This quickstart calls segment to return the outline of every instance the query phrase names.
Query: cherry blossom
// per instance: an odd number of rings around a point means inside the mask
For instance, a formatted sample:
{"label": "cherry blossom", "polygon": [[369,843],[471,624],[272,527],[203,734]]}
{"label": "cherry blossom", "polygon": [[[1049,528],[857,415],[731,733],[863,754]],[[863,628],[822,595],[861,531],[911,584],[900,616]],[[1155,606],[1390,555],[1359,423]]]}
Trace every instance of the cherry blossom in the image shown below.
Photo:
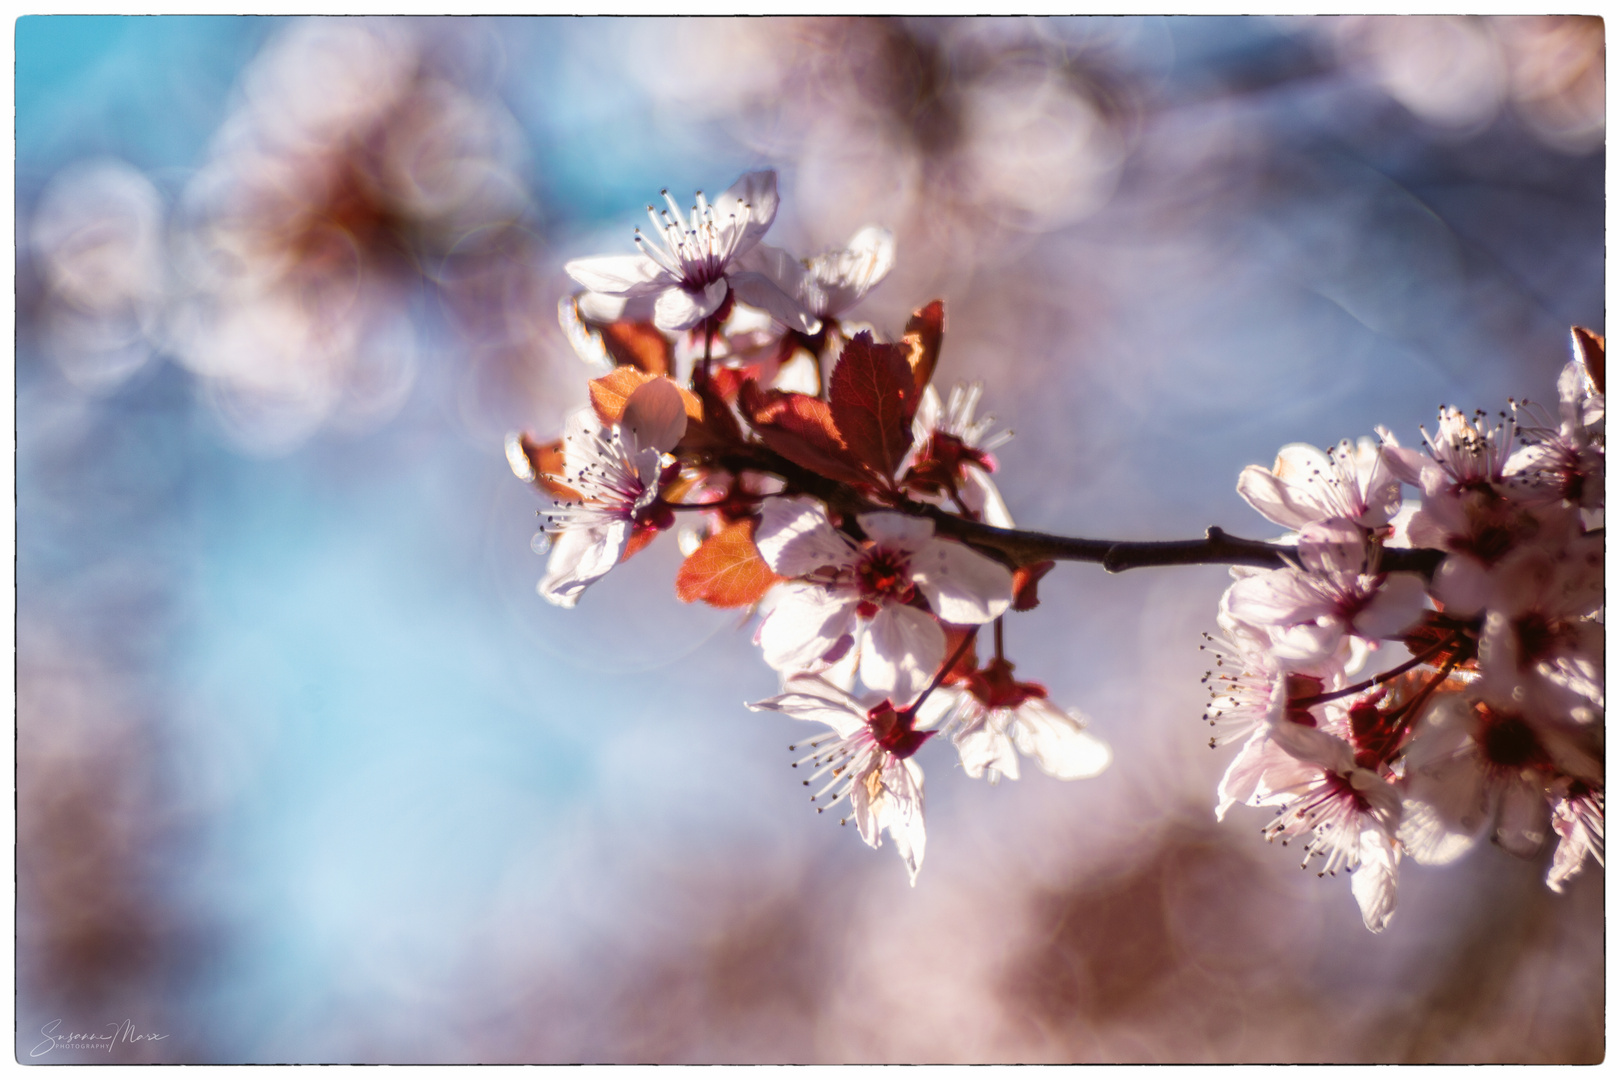
{"label": "cherry blossom", "polygon": [[1365,437],[1353,445],[1346,439],[1327,452],[1306,444],[1291,444],[1282,448],[1270,471],[1254,464],[1244,468],[1238,483],[1238,493],[1266,518],[1291,530],[1335,518],[1343,518],[1372,531],[1387,525],[1401,504],[1400,484],[1389,468],[1376,443]]}
{"label": "cherry blossom", "polygon": [[1203,676],[1211,697],[1203,715],[1215,731],[1210,740],[1210,748],[1246,740],[1217,787],[1216,818],[1220,821],[1235,803],[1257,806],[1271,793],[1307,780],[1296,759],[1275,744],[1270,731],[1284,723],[1316,728],[1326,716],[1316,699],[1343,686],[1344,664],[1342,655],[1329,656],[1296,671],[1273,655],[1268,634],[1222,611],[1220,621],[1225,642],[1209,639],[1200,648],[1213,655],[1216,667]]}
{"label": "cherry blossom", "polygon": [[872,224],[858,231],[843,249],[831,249],[801,260],[778,248],[761,243],[742,256],[740,262],[745,268],[762,273],[799,302],[806,311],[821,320],[837,318],[855,306],[888,275],[895,262],[895,243],[890,231]]}
{"label": "cherry blossom", "polygon": [[651,239],[637,230],[635,240],[641,255],[607,256],[572,260],[564,266],[569,276],[594,294],[628,300],[654,298],[653,322],[666,332],[691,329],[715,313],[733,292],[740,301],[768,311],[782,322],[808,333],[819,328],[819,321],[764,274],[743,268],[738,260],[756,246],[775,218],[778,202],[775,171],[748,172],[711,204],[699,191],[688,218],[666,190],[663,194],[669,209],[647,208],[653,231]]}
{"label": "cherry blossom", "polygon": [[[1219,616],[1224,642],[1207,636],[1200,649],[1209,652],[1216,666],[1202,677],[1210,696],[1203,716],[1215,731],[1210,740],[1211,749],[1244,739],[1300,708],[1292,703],[1339,689],[1344,684],[1345,657],[1335,654],[1308,665],[1282,663],[1272,652],[1269,634],[1259,628],[1248,625],[1224,609]],[[1295,722],[1305,722],[1307,717],[1295,716]]]}
{"label": "cherry blossom", "polygon": [[947,402],[942,405],[938,391],[930,383],[924,390],[913,421],[914,445],[903,467],[906,486],[929,496],[952,499],[975,519],[1000,528],[1012,528],[1015,524],[990,474],[998,467],[992,452],[1011,439],[1012,433],[1005,430],[989,434],[995,423],[993,417],[974,418],[984,386],[978,382],[953,386]]}
{"label": "cherry blossom", "polygon": [[1301,533],[1300,556],[1302,565],[1248,576],[1235,582],[1222,603],[1234,618],[1268,631],[1277,657],[1297,661],[1320,661],[1336,653],[1347,633],[1371,642],[1403,632],[1420,617],[1426,593],[1422,580],[1411,574],[1378,574],[1372,563],[1377,556],[1362,549],[1363,538],[1341,522],[1310,525]]}
{"label": "cherry blossom", "polygon": [[[933,382],[946,332],[942,300],[915,308],[899,342],[842,320],[894,267],[893,236],[870,225],[843,247],[803,260],[761,242],[777,211],[775,174],[751,172],[712,205],[700,194],[688,216],[670,201],[636,256],[575,260],[566,269],[587,290],[558,308],[565,337],[592,369],[592,410],[574,416],[560,444],[514,436],[513,469],[557,498],[548,523],[555,542],[541,593],[562,606],[656,534],[682,520],[677,598],[761,615],[754,639],[782,680],[781,694],[749,706],[821,724],[797,762],[818,811],[844,802],[870,847],[887,833],[915,881],[925,842],[919,748],[936,735],[949,740],[969,778],[1018,778],[1028,761],[1059,779],[1098,776],[1113,754],[1080,713],[1055,707],[1041,683],[1019,679],[1004,649],[1004,616],[1039,605],[1039,581],[1062,560],[1098,563],[1111,572],[1184,563],[1228,563],[1233,581],[1217,603],[1218,638],[1206,635],[1209,745],[1237,749],[1215,791],[1217,820],[1239,804],[1277,809],[1265,837],[1299,845],[1324,876],[1346,870],[1365,926],[1378,933],[1392,920],[1402,857],[1426,866],[1454,861],[1487,834],[1506,852],[1528,858],[1559,838],[1545,881],[1556,892],[1603,852],[1603,340],[1575,329],[1576,359],[1559,376],[1557,417],[1521,401],[1494,419],[1445,407],[1420,448],[1404,448],[1389,430],[1323,449],[1297,442],[1281,448],[1272,466],[1243,468],[1237,492],[1288,537],[1248,541],[1211,526],[1202,540],[1143,542],[1064,537],[1017,528],[995,482],[997,449],[1011,436],[978,412],[983,386],[958,384],[944,396]],[[994,623],[994,657],[981,664],[973,650],[982,625]]]}
{"label": "cherry blossom", "polygon": [[1399,839],[1419,863],[1445,864],[1469,849],[1487,830],[1502,849],[1525,858],[1535,855],[1544,843],[1550,823],[1546,789],[1562,776],[1590,783],[1601,777],[1601,764],[1572,729],[1539,723],[1517,710],[1511,696],[1494,693],[1488,686],[1479,692],[1441,695],[1420,724],[1406,753],[1406,813]]}
{"label": "cherry blossom", "polygon": [[1012,678],[1013,664],[998,658],[966,677],[959,685],[937,691],[953,698],[953,711],[943,727],[958,750],[964,770],[972,779],[987,775],[992,784],[1004,776],[1017,781],[1019,777],[1018,753],[1024,755],[1049,775],[1066,780],[1095,777],[1105,770],[1113,758],[1108,744],[1088,731],[1085,719],[1058,709],[1048,699],[1046,689],[1038,683],[1016,681]]}
{"label": "cherry blossom", "polygon": [[1426,428],[1421,430],[1429,453],[1402,447],[1387,429],[1379,428],[1383,455],[1390,469],[1399,479],[1428,493],[1437,486],[1436,481],[1443,478],[1446,489],[1453,493],[1464,490],[1502,483],[1515,432],[1513,422],[1504,416],[1495,426],[1486,426],[1486,413],[1477,410],[1471,418],[1451,406],[1439,409],[1436,435],[1430,436]]}
{"label": "cherry blossom", "polygon": [[1604,395],[1594,387],[1584,365],[1577,360],[1567,364],[1558,379],[1560,417],[1556,423],[1537,407],[1523,402],[1513,404],[1516,419],[1522,414],[1529,423],[1520,422],[1519,431],[1527,443],[1509,457],[1504,469],[1514,495],[1520,499],[1560,502],[1592,511],[1603,505],[1604,449]]}
{"label": "cherry blossom", "polygon": [[1545,881],[1553,892],[1562,892],[1566,882],[1584,868],[1586,858],[1590,856],[1601,868],[1604,864],[1604,797],[1602,788],[1594,788],[1581,781],[1574,781],[1553,805],[1551,826],[1560,839]]}
{"label": "cherry blossom", "polygon": [[[1012,575],[1004,566],[954,541],[936,538],[932,521],[886,510],[859,515],[855,520],[867,539],[859,546],[833,527],[820,503],[804,497],[767,499],[757,535],[758,551],[774,573],[794,579],[782,586],[757,635],[766,663],[785,673],[814,670],[838,659],[852,647],[860,648],[859,674],[867,686],[906,701],[917,695],[945,657],[945,636],[934,616],[957,625],[981,625],[1001,615],[1011,603]],[[915,605],[918,598],[926,600],[933,615]]]}
{"label": "cherry blossom", "polygon": [[805,787],[827,776],[825,784],[810,797],[821,813],[849,797],[850,812],[864,841],[873,848],[881,846],[881,833],[887,831],[898,851],[914,887],[925,849],[923,773],[911,757],[934,732],[917,728],[918,709],[896,710],[887,698],[859,700],[819,675],[797,674],[785,679],[782,695],[747,705],[750,709],[776,711],[797,719],[823,724],[831,730],[795,744],[812,750],[794,765],[810,769]]}
{"label": "cherry blossom", "polygon": [[1352,890],[1368,929],[1376,933],[1386,928],[1394,912],[1400,851],[1395,842],[1402,806],[1400,794],[1375,773],[1355,765],[1353,747],[1343,740],[1298,724],[1284,724],[1274,729],[1275,744],[1297,760],[1303,774],[1297,782],[1274,788],[1257,801],[1279,807],[1277,818],[1263,830],[1268,840],[1308,837],[1302,867],[1318,856],[1323,860],[1318,876],[1331,875],[1345,867],[1351,871]]}
{"label": "cherry blossom", "polygon": [[606,574],[624,555],[634,532],[668,528],[672,515],[657,502],[665,467],[663,454],[674,447],[685,430],[686,417],[680,395],[670,381],[656,378],[636,390],[627,401],[623,422],[615,428],[605,428],[591,409],[580,410],[568,419],[563,440],[564,475],[557,479],[578,495],[577,499],[558,498],[547,515],[547,531],[554,536],[547,571],[537,587],[541,595],[556,606],[573,608],[586,587]]}
{"label": "cherry blossom", "polygon": [[1487,598],[1479,648],[1481,670],[1510,679],[1522,707],[1556,716],[1581,709],[1585,720],[1592,717],[1591,705],[1601,710],[1605,701],[1601,663],[1605,627],[1594,618],[1603,601],[1603,537],[1583,534],[1552,550],[1540,545],[1526,546],[1504,560],[1485,585]]}

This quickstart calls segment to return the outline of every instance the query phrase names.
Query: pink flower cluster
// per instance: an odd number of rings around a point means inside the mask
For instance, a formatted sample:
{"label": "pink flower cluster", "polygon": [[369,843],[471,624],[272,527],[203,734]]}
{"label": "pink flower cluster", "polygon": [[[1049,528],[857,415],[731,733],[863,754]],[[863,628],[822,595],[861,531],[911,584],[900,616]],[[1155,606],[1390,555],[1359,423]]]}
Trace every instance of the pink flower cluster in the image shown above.
{"label": "pink flower cluster", "polygon": [[[1210,745],[1243,744],[1218,787],[1217,817],[1237,803],[1277,808],[1266,838],[1299,844],[1325,875],[1346,868],[1368,929],[1383,930],[1393,914],[1399,863],[1446,864],[1486,837],[1516,856],[1535,857],[1553,832],[1558,838],[1545,881],[1555,892],[1591,858],[1603,861],[1603,411],[1601,338],[1576,330],[1576,356],[1559,377],[1559,417],[1520,402],[1494,423],[1447,408],[1421,450],[1401,446],[1390,432],[1325,452],[1303,445],[1285,446],[1272,469],[1249,466],[1237,489],[1264,516],[1294,533],[1298,557],[1281,570],[1236,569],[1217,618],[1224,640],[1205,645],[1216,656],[1206,717],[1216,730]],[[1440,555],[1432,574],[1381,571],[1389,551],[1424,547]],[[1409,658],[1369,678],[1351,682],[1373,655],[1402,648]]]}
{"label": "pink flower cluster", "polygon": [[[781,692],[749,706],[814,724],[795,765],[819,813],[838,806],[870,847],[891,840],[914,882],[925,851],[922,746],[948,741],[969,778],[1017,778],[1025,761],[1063,780],[1098,775],[1112,756],[1078,713],[1054,706],[1042,684],[1018,680],[1004,647],[1006,616],[1038,604],[1037,583],[1057,558],[1097,562],[1114,571],[1169,562],[1243,562],[1220,602],[1210,686],[1211,745],[1242,744],[1218,788],[1217,816],[1239,803],[1276,808],[1267,838],[1300,845],[1325,875],[1347,869],[1367,927],[1380,931],[1393,916],[1399,862],[1448,863],[1486,835],[1511,852],[1532,857],[1557,833],[1548,884],[1556,889],[1602,852],[1603,754],[1602,594],[1603,414],[1601,338],[1576,330],[1577,359],[1560,376],[1558,415],[1521,402],[1493,423],[1446,408],[1419,450],[1385,432],[1331,449],[1285,446],[1272,468],[1245,468],[1237,490],[1288,537],[1273,545],[1210,533],[1206,541],[1138,544],[1020,532],[994,482],[1004,432],[978,413],[980,386],[935,389],[945,318],[939,300],[918,309],[897,336],[848,318],[895,263],[889,232],[868,225],[844,247],[802,259],[763,243],[779,206],[775,173],[752,172],[714,199],[647,209],[653,230],[634,235],[638,253],[573,260],[565,269],[584,290],[558,306],[566,336],[593,371],[590,400],[552,443],[514,434],[506,447],[514,472],[544,492],[548,566],[538,590],[550,603],[569,608],[617,564],[672,530],[685,557],[675,581],[677,597],[759,615],[754,639]],[[980,659],[980,629],[989,627],[994,653]],[[1368,665],[1397,648],[1402,662]]]}
{"label": "pink flower cluster", "polygon": [[[897,341],[845,317],[894,265],[894,240],[878,226],[860,229],[846,247],[803,259],[761,243],[779,206],[775,173],[756,171],[710,202],[700,192],[687,212],[665,193],[666,209],[647,208],[653,230],[634,235],[639,253],[573,260],[565,269],[586,290],[559,305],[564,328],[579,355],[602,374],[591,382],[592,405],[568,420],[565,438],[549,443],[514,434],[507,443],[513,470],[548,494],[549,563],[539,593],[558,606],[573,607],[590,585],[663,531],[678,531],[686,558],[675,585],[681,599],[760,612],[755,641],[781,680],[781,693],[751,706],[822,726],[822,732],[799,741],[811,753],[797,762],[819,812],[845,802],[864,842],[877,848],[887,832],[914,881],[924,853],[923,774],[913,755],[937,734],[952,742],[969,777],[1018,778],[1020,755],[1061,779],[1094,776],[1108,766],[1111,752],[1078,715],[1055,707],[1040,684],[1016,681],[1003,651],[1001,620],[1009,610],[1034,606],[1038,573],[939,532],[952,520],[1010,529],[1012,520],[994,482],[995,449],[1010,436],[976,414],[981,388],[958,386],[942,398],[931,382],[943,335],[943,306],[937,301],[917,311]],[[979,630],[994,625],[995,657],[981,667],[974,647]]]}

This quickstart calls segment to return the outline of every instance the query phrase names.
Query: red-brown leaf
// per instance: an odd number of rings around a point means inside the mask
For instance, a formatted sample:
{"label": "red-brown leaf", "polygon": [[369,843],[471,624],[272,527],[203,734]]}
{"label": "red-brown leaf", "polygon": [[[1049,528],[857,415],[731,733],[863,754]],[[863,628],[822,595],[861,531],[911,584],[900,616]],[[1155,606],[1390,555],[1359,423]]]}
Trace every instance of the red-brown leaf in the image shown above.
{"label": "red-brown leaf", "polygon": [[753,428],[769,448],[791,461],[832,480],[859,485],[871,484],[874,478],[860,467],[834,425],[828,403],[803,394],[761,390],[755,382],[744,383],[739,395],[739,401]]}
{"label": "red-brown leaf", "polygon": [[630,322],[620,321],[599,328],[606,351],[617,365],[630,366],[649,375],[666,375],[670,374],[672,349],[664,335],[651,322]]}
{"label": "red-brown leaf", "polygon": [[1572,327],[1572,333],[1576,350],[1596,390],[1600,393],[1604,393],[1605,369],[1605,341],[1604,337],[1582,327]]}
{"label": "red-brown leaf", "polygon": [[973,644],[968,645],[956,662],[944,676],[942,682],[948,684],[959,682],[969,677],[977,669],[976,646],[976,637],[979,627],[940,623],[946,637],[946,658],[954,656],[965,640],[973,639]]}
{"label": "red-brown leaf", "polygon": [[717,368],[711,372],[710,378],[713,388],[727,402],[736,400],[741,387],[752,377],[739,368]]}
{"label": "red-brown leaf", "polygon": [[633,529],[620,558],[621,563],[627,561],[634,555],[650,544],[659,534],[660,529],[648,527]]}
{"label": "red-brown leaf", "polygon": [[908,362],[913,374],[916,389],[919,394],[930,381],[937,364],[943,336],[944,311],[942,300],[935,300],[915,312],[909,321],[902,339],[908,350]]}
{"label": "red-brown leaf", "polygon": [[1479,628],[1472,620],[1458,619],[1440,612],[1425,612],[1421,621],[1402,635],[1403,642],[1414,657],[1431,653],[1425,663],[1437,668],[1450,664],[1462,670],[1469,670],[1476,667]]}
{"label": "red-brown leaf", "polygon": [[566,476],[563,453],[563,443],[561,439],[542,444],[525,432],[519,439],[519,444],[532,472],[532,483],[541,490],[556,499],[564,501],[580,501],[581,494],[558,480]]}
{"label": "red-brown leaf", "polygon": [[1018,567],[1013,573],[1013,591],[1014,597],[1012,608],[1016,611],[1027,611],[1033,609],[1039,605],[1038,582],[1056,566],[1053,560],[1044,560],[1030,565]]}
{"label": "red-brown leaf", "polygon": [[915,411],[918,391],[907,359],[908,347],[902,344],[876,344],[868,332],[859,333],[846,345],[829,381],[829,408],[836,429],[855,458],[889,481],[912,443],[911,418]]}
{"label": "red-brown leaf", "polygon": [[[629,397],[640,386],[660,376],[646,374],[634,367],[626,365],[617,368],[607,375],[590,381],[589,390],[592,404],[603,425],[615,425],[621,421]],[[689,421],[703,422],[703,409],[697,397],[684,387],[676,386],[682,397]]]}
{"label": "red-brown leaf", "polygon": [[686,434],[680,445],[680,449],[699,451],[706,450],[721,450],[741,444],[743,437],[738,420],[722,394],[718,391],[712,378],[706,380],[700,373],[694,376],[694,393],[701,405],[702,423],[689,423]]}
{"label": "red-brown leaf", "polygon": [[784,580],[772,571],[760,555],[754,540],[755,520],[746,518],[727,525],[707,538],[682,564],[676,576],[676,594],[684,602],[703,601],[715,607],[726,608],[746,607],[758,602],[772,585]]}

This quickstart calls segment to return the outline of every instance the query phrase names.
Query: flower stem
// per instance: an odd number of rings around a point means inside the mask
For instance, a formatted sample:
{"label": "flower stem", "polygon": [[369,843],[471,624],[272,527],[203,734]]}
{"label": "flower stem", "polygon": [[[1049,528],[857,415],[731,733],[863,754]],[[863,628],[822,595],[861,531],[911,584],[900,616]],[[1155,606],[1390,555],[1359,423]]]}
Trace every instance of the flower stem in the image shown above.
{"label": "flower stem", "polygon": [[1464,636],[1459,630],[1430,648],[1395,667],[1348,687],[1300,699],[1289,699],[1290,707],[1304,708],[1359,693],[1391,680],[1429,660],[1449,646],[1461,645]]}
{"label": "flower stem", "polygon": [[[955,667],[957,663],[976,640],[976,632],[965,635],[963,641],[938,670],[928,686],[921,693],[906,709],[902,710],[904,714],[914,717],[918,709],[933,691],[939,687],[947,676]],[[997,624],[998,638],[1000,629],[998,620]]]}

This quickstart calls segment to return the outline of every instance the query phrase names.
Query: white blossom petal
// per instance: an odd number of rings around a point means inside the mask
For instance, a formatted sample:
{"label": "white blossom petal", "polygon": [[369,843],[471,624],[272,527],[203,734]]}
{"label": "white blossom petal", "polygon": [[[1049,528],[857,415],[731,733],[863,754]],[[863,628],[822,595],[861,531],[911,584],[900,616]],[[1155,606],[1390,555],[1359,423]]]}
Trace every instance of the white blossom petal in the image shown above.
{"label": "white blossom petal", "polygon": [[754,711],[776,711],[796,719],[820,723],[832,729],[841,737],[849,737],[865,725],[865,708],[848,693],[818,675],[800,673],[789,676],[784,682],[782,695],[747,705]]}
{"label": "white blossom petal", "polygon": [[831,525],[820,502],[807,497],[777,498],[766,499],[761,510],[761,523],[756,532],[756,545],[762,557],[775,573],[790,578],[808,575],[825,566],[846,567],[854,562],[856,555],[854,546]]}
{"label": "white blossom petal", "polygon": [[912,562],[912,572],[918,587],[925,595],[934,611],[942,620],[959,625],[976,625],[989,622],[1005,612],[1012,602],[1013,575],[1005,566],[957,542],[935,538],[918,551]]}
{"label": "white blossom petal", "polygon": [[774,282],[762,273],[751,271],[736,271],[729,275],[731,287],[742,302],[770,313],[775,319],[792,328],[811,335],[820,329],[821,321],[796,299],[785,292]]}
{"label": "white blossom petal", "polygon": [[1313,520],[1313,508],[1299,506],[1295,500],[1291,486],[1260,465],[1248,465],[1241,471],[1236,491],[1256,510],[1269,520],[1291,530],[1296,530]]}
{"label": "white blossom petal", "polygon": [[885,693],[896,706],[911,703],[930,681],[945,658],[945,635],[933,617],[910,606],[892,605],[882,609],[870,620],[863,638],[860,668],[862,681],[871,689]]}
{"label": "white blossom petal", "polygon": [[879,511],[860,515],[856,519],[868,539],[881,548],[913,554],[922,550],[934,536],[934,523],[926,518],[888,511]]}
{"label": "white blossom petal", "polygon": [[625,549],[631,530],[629,521],[615,521],[600,527],[568,529],[558,534],[551,549],[546,573],[537,586],[539,594],[555,606],[573,608],[586,587],[606,574],[618,563]]}
{"label": "white blossom petal", "polygon": [[1380,932],[1389,925],[1395,910],[1399,852],[1384,831],[1376,827],[1363,829],[1360,836],[1359,863],[1351,872],[1352,892],[1359,906],[1367,929],[1375,933]]}
{"label": "white blossom petal", "polygon": [[1387,576],[1369,603],[1357,613],[1352,622],[1354,632],[1370,640],[1393,638],[1409,629],[1421,618],[1426,607],[1427,591],[1422,578],[1415,574],[1395,573]]}
{"label": "white blossom petal", "polygon": [[1498,845],[1510,853],[1528,859],[1538,853],[1545,841],[1549,823],[1549,808],[1538,785],[1520,778],[1508,783],[1502,793],[1495,839]]}
{"label": "white blossom petal", "polygon": [[678,286],[669,287],[658,296],[654,312],[654,323],[661,329],[672,332],[689,329],[697,325],[719,308],[727,293],[726,279],[722,278],[710,283],[697,292]]}
{"label": "white blossom petal", "polygon": [[964,771],[969,778],[978,779],[991,769],[992,781],[999,774],[1016,781],[1020,775],[1017,751],[1006,729],[1010,717],[1005,710],[991,710],[991,716],[984,722],[971,729],[963,731],[953,737]]}
{"label": "white blossom petal", "polygon": [[1046,773],[1064,781],[1098,776],[1112,761],[1112,752],[1108,744],[1085,729],[1084,723],[1057,708],[1044,698],[1029,698],[1015,710],[1012,732],[1018,751],[1031,759]]}
{"label": "white blossom petal", "polygon": [[802,290],[807,272],[805,264],[784,249],[761,243],[737,259],[737,265],[744,270],[760,273],[767,277],[789,296],[803,298]]}
{"label": "white blossom petal", "polygon": [[836,596],[824,588],[807,583],[792,582],[780,587],[773,607],[760,626],[757,636],[766,663],[777,671],[794,672],[814,669],[832,652],[842,639],[854,631],[857,599]]}
{"label": "white blossom petal", "polygon": [[1299,763],[1275,747],[1264,728],[1255,731],[1230,763],[1217,787],[1217,801],[1215,810],[1217,821],[1223,821],[1226,813],[1232,806],[1240,802],[1248,804],[1261,795],[1267,771],[1280,755],[1291,767],[1300,768]]}
{"label": "white blossom petal", "polygon": [[626,449],[633,457],[640,448],[653,448],[666,452],[671,451],[684,435],[688,420],[683,398],[673,382],[660,376],[644,383],[631,393],[626,402],[620,425],[622,433],[627,434]]}
{"label": "white blossom petal", "polygon": [[[728,242],[733,259],[743,254],[756,245],[770,227],[778,210],[777,176],[774,170],[761,170],[744,174],[712,203],[716,218],[721,223],[722,239]],[[740,230],[740,235],[733,235],[733,230]]]}
{"label": "white blossom petal", "polygon": [[1491,812],[1485,782],[1476,758],[1466,750],[1467,731],[1458,718],[1442,724],[1434,718],[1447,714],[1447,709],[1433,710],[1408,749],[1403,812],[1398,837],[1404,849],[1421,865],[1445,865],[1472,848],[1491,823]]}
{"label": "white blossom petal", "polygon": [[1435,574],[1431,587],[1434,595],[1444,605],[1447,612],[1459,616],[1471,616],[1479,613],[1489,602],[1492,587],[1491,574],[1479,562],[1467,556],[1453,555],[1444,560]]}
{"label": "white blossom petal", "polygon": [[1005,503],[989,473],[973,465],[967,465],[962,472],[962,482],[959,493],[965,506],[978,515],[983,523],[999,528],[1012,529],[1015,524]]}
{"label": "white blossom petal", "polygon": [[643,255],[616,255],[574,259],[565,264],[565,272],[578,283],[592,292],[612,297],[629,298],[651,295],[676,285],[676,279],[653,260]]}

